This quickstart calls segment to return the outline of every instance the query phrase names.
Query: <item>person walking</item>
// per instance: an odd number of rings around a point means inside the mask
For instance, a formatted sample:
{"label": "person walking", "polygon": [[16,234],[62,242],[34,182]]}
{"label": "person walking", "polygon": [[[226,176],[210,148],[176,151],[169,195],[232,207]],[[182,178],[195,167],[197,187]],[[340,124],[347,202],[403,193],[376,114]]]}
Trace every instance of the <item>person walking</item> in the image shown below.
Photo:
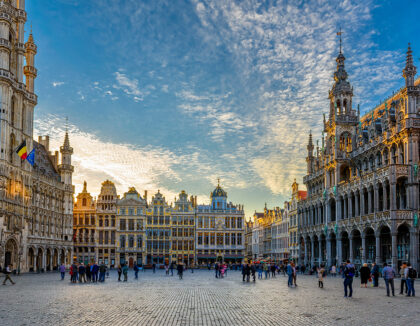
{"label": "person walking", "polygon": [[262,274],[263,272],[261,263],[258,263],[257,268],[258,275],[258,279],[262,279],[263,278]]}
{"label": "person walking", "polygon": [[179,263],[177,266],[178,275],[180,280],[184,279],[183,278],[183,275],[184,267],[182,263]]}
{"label": "person walking", "polygon": [[407,295],[405,296],[415,296],[414,282],[417,277],[417,272],[411,265],[411,263],[407,263],[407,267],[405,269],[405,276],[408,289]]}
{"label": "person walking", "polygon": [[170,267],[171,276],[173,276],[174,266],[174,262],[171,262]]}
{"label": "person walking", "polygon": [[373,279],[373,287],[378,287],[379,285],[379,266],[375,263],[373,263],[371,272]]}
{"label": "person walking", "polygon": [[156,264],[154,263],[153,262],[152,267],[153,273],[156,273]]}
{"label": "person walking", "polygon": [[104,265],[103,261],[99,267],[99,282],[105,282],[105,276],[107,268],[105,264]]}
{"label": "person walking", "polygon": [[91,265],[88,263],[86,266],[86,279],[89,284],[91,281]]}
{"label": "person walking", "polygon": [[5,277],[3,283],[3,285],[6,285],[6,281],[9,280],[12,284],[13,285],[16,283],[11,279],[10,275],[12,272],[12,267],[9,263],[9,265],[7,265],[4,271]]}
{"label": "person walking", "polygon": [[296,288],[297,286],[296,280],[297,278],[297,272],[296,267],[294,262],[291,263],[291,264],[293,272],[293,282],[295,286]]}
{"label": "person walking", "polygon": [[82,262],[79,266],[79,282],[82,283],[82,282],[86,283],[86,279],[85,275],[86,269],[83,263]]}
{"label": "person walking", "polygon": [[391,287],[392,292],[392,296],[395,296],[394,288],[394,284],[395,272],[392,267],[388,266],[387,263],[384,263],[383,266],[382,274],[386,285],[387,296],[390,296],[390,292],[389,287]]}
{"label": "person walking", "polygon": [[128,272],[128,268],[127,264],[123,264],[122,271],[122,272],[124,276],[124,282],[127,282]]}
{"label": "person walking", "polygon": [[405,294],[407,294],[408,290],[407,284],[405,276],[405,269],[407,266],[408,265],[404,262],[403,262],[400,269],[399,273],[401,278],[400,289],[400,295],[403,295],[404,291],[404,287],[405,289]]}
{"label": "person walking", "polygon": [[253,280],[254,283],[256,280],[255,276],[256,272],[256,267],[254,263],[251,265],[251,273]]}
{"label": "person walking", "polygon": [[274,263],[272,263],[270,268],[271,270],[271,275],[274,279],[276,276],[276,267]]}
{"label": "person walking", "polygon": [[337,271],[336,270],[336,266],[334,265],[332,265],[331,270],[331,275],[334,277],[336,277]]}
{"label": "person walking", "polygon": [[76,260],[71,266],[71,281],[72,283],[76,283],[78,279],[78,268]]}
{"label": "person walking", "polygon": [[355,268],[353,264],[351,264],[350,260],[347,260],[343,271],[344,283],[344,297],[352,297],[353,291],[352,285],[353,281],[353,278],[355,274]]}
{"label": "person walking", "polygon": [[99,282],[98,281],[98,277],[99,267],[97,263],[95,262],[91,267],[92,277],[92,281],[95,283]]}
{"label": "person walking", "polygon": [[219,271],[220,267],[218,263],[216,261],[215,266],[215,278],[218,278],[219,276]]}
{"label": "person walking", "polygon": [[138,276],[139,268],[137,264],[138,263],[135,263],[133,268],[134,270],[135,275],[135,279],[138,279]]}
{"label": "person walking", "polygon": [[165,263],[164,267],[165,269],[165,275],[169,275],[169,268],[168,264]]}
{"label": "person walking", "polygon": [[287,265],[286,270],[286,272],[288,276],[288,287],[292,287],[293,285],[293,268],[291,264],[290,265],[290,261]]}
{"label": "person walking", "polygon": [[269,277],[268,272],[268,266],[266,262],[264,262],[263,265],[263,270],[265,275],[265,279],[267,279],[268,275]]}
{"label": "person walking", "polygon": [[64,280],[65,276],[66,267],[65,266],[63,262],[62,264],[61,264],[59,269],[60,269],[61,276],[61,280]]}
{"label": "person walking", "polygon": [[246,280],[246,265],[245,263],[241,265],[241,269],[243,280],[244,283]]}
{"label": "person walking", "polygon": [[323,279],[325,270],[323,265],[322,264],[318,270],[318,284],[319,288],[323,288]]}
{"label": "person walking", "polygon": [[118,265],[118,271],[117,269],[118,277],[118,282],[122,281],[121,280],[122,270],[122,266],[120,265]]}
{"label": "person walking", "polygon": [[363,287],[367,288],[367,284],[370,277],[370,270],[367,264],[368,263],[364,263],[362,267],[360,269],[359,274],[360,272],[361,283],[361,287]]}

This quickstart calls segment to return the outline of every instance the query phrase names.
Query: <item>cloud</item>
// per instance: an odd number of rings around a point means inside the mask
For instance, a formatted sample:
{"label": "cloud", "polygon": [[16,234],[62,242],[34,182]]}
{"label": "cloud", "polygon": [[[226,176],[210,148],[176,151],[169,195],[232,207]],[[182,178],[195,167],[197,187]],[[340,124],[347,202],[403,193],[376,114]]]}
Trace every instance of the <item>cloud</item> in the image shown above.
{"label": "cloud", "polygon": [[134,78],[129,78],[126,74],[122,73],[118,71],[114,73],[117,84],[113,86],[114,88],[123,90],[123,92],[132,97],[132,99],[136,102],[145,100],[144,99],[144,97],[151,93],[147,90],[142,91],[141,89],[140,89],[138,80]]}
{"label": "cloud", "polygon": [[65,84],[65,82],[61,81],[54,81],[53,83],[52,81],[52,86],[55,87],[61,86]]}

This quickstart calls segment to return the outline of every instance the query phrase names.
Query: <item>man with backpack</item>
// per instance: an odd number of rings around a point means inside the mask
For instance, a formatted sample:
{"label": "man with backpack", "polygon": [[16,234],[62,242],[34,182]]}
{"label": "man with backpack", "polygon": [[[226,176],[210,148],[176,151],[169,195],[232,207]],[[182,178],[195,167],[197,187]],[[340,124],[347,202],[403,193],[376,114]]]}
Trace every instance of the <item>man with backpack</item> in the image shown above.
{"label": "man with backpack", "polygon": [[[344,297],[352,297],[353,290],[352,287],[353,279],[355,275],[355,269],[354,265],[350,263],[350,260],[347,260],[343,271],[344,285]],[[349,288],[349,292],[348,294],[348,290]]]}
{"label": "man with backpack", "polygon": [[411,263],[408,263],[406,268],[404,272],[405,277],[408,289],[407,295],[405,296],[415,296],[414,282],[417,277],[417,272],[411,265]]}

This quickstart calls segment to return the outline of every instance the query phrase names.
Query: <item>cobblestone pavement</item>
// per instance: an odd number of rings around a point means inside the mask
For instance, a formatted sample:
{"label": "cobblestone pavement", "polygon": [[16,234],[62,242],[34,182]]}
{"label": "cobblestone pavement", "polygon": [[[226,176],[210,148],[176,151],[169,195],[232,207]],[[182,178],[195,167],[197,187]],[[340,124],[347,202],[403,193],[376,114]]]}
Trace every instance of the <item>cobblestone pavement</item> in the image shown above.
{"label": "cobblestone pavement", "polygon": [[[355,279],[354,285],[355,290],[353,298],[343,298],[342,279],[326,277],[324,289],[318,289],[316,277],[310,276],[298,276],[298,288],[288,288],[286,277],[282,276],[253,283],[242,283],[240,272],[230,271],[225,279],[215,279],[213,272],[202,270],[194,273],[186,272],[182,281],[176,276],[166,276],[163,271],[157,271],[155,275],[150,271],[140,272],[138,282],[130,271],[128,283],[118,282],[116,272],[112,271],[104,284],[70,284],[68,273],[65,281],[60,281],[59,273],[15,276],[16,285],[0,286],[0,325],[122,325],[260,325],[398,325],[420,325],[420,297],[408,298],[397,293],[396,297],[386,297],[383,283],[379,289],[373,288],[361,289],[359,279]],[[399,280],[396,285],[399,290]]]}

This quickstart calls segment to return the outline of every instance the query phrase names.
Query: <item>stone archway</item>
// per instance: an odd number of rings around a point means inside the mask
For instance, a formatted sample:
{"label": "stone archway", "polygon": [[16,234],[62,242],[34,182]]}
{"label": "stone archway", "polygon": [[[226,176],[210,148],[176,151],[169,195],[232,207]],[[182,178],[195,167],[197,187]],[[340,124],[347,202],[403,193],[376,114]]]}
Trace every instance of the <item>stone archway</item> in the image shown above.
{"label": "stone archway", "polygon": [[48,271],[52,270],[51,263],[51,256],[52,258],[51,249],[49,248],[47,248],[46,255],[46,270]]}
{"label": "stone archway", "polygon": [[5,245],[4,265],[6,268],[6,266],[11,265],[12,269],[16,269],[18,264],[18,247],[16,241],[13,239],[8,239]]}
{"label": "stone archway", "polygon": [[350,246],[348,233],[345,231],[341,234],[342,244],[342,261],[346,261],[346,260],[350,259]]}
{"label": "stone archway", "polygon": [[53,257],[52,270],[57,270],[58,268],[59,257],[58,250],[56,247],[53,252]]}
{"label": "stone archway", "polygon": [[397,242],[397,252],[398,266],[401,266],[403,262],[407,262],[406,263],[410,261],[410,234],[409,227],[405,224],[403,224],[398,227]]}
{"label": "stone archway", "polygon": [[44,270],[44,266],[43,257],[44,256],[43,249],[39,247],[36,262],[36,271],[39,272]]}
{"label": "stone archway", "polygon": [[30,272],[34,272],[35,270],[35,253],[33,248],[31,246],[28,250],[28,254],[27,265],[28,269]]}
{"label": "stone archway", "polygon": [[366,262],[370,264],[376,261],[376,240],[374,230],[370,227],[369,227],[364,231],[365,241],[365,262]]}
{"label": "stone archway", "polygon": [[390,266],[392,263],[392,240],[390,228],[387,226],[382,226],[380,230],[380,259],[381,257],[380,263],[387,262]]}

